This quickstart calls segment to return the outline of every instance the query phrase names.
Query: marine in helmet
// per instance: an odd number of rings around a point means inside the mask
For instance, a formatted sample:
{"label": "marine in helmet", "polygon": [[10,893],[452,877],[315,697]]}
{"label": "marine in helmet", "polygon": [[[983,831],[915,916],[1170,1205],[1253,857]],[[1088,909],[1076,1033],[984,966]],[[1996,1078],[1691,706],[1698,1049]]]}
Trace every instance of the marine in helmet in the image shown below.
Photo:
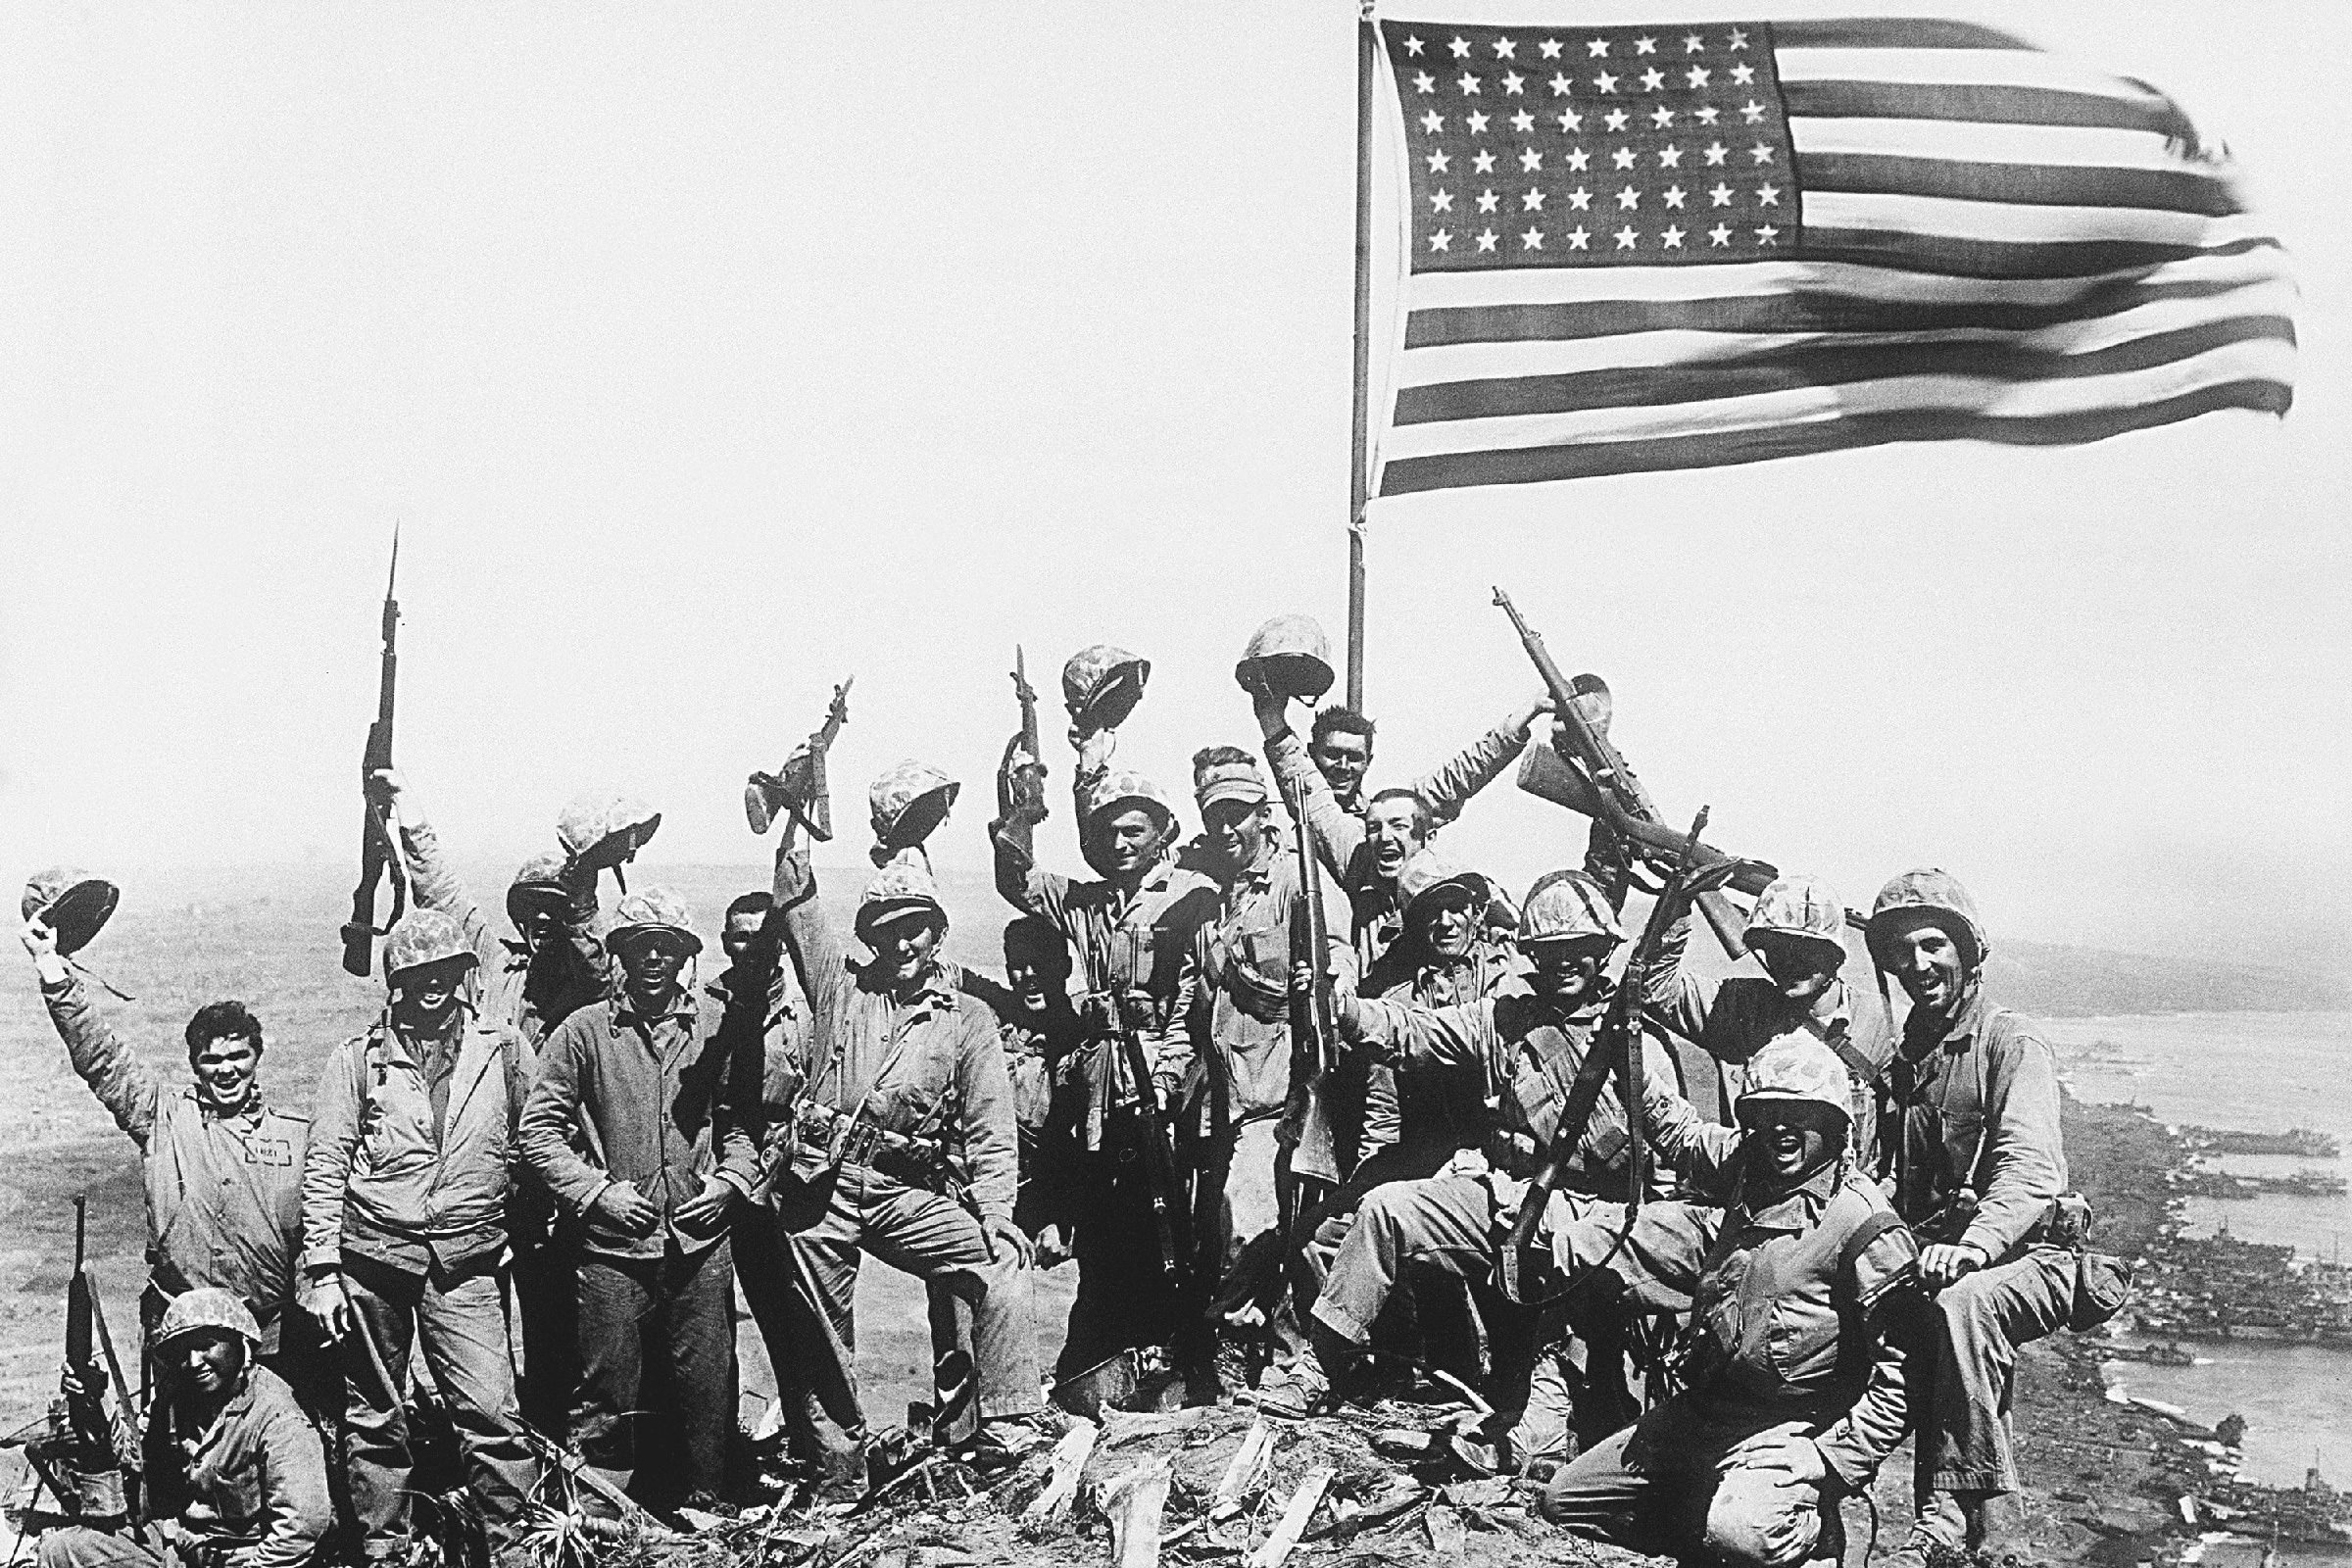
{"label": "marine in helmet", "polygon": [[[1877,1083],[1893,1052],[1892,1027],[1878,998],[1843,979],[1845,906],[1822,879],[1791,873],[1776,879],[1756,898],[1742,939],[1764,973],[1729,977],[1711,986],[1684,970],[1677,974],[1671,999],[1650,1017],[1705,1054],[1707,1071],[1692,1074],[1691,1099],[1707,1112],[1736,1105],[1749,1060],[1774,1040],[1800,1033],[1821,1042],[1847,1063],[1853,1090],[1851,1152],[1864,1169],[1875,1168]],[[1690,927],[1687,916],[1667,938],[1667,948],[1681,952]]]}
{"label": "marine in helmet", "polygon": [[413,908],[383,942],[388,1005],[373,1027],[328,1052],[317,1081],[303,1183],[302,1304],[338,1345],[345,1379],[346,1469],[369,1562],[404,1559],[409,1549],[411,1433],[403,1397],[412,1350],[420,1348],[448,1401],[472,1491],[495,1551],[514,1551],[538,1467],[516,1425],[520,1416],[498,1277],[528,1052],[512,1027],[477,1017],[469,984],[480,961],[464,928],[444,912]]}
{"label": "marine in helmet", "polygon": [[162,1390],[148,1411],[142,1461],[146,1511],[169,1550],[159,1553],[137,1539],[77,1525],[49,1531],[39,1542],[37,1568],[148,1568],[170,1563],[233,1563],[239,1568],[302,1568],[313,1561],[334,1521],[320,1435],[282,1380],[256,1359],[263,1331],[239,1296],[228,1290],[201,1287],[185,1291],[167,1308],[151,1345]]}
{"label": "marine in helmet", "polygon": [[1644,1123],[1660,1152],[1721,1208],[1699,1267],[1691,1324],[1696,1352],[1684,1364],[1684,1389],[1555,1474],[1541,1497],[1544,1515],[1574,1531],[1650,1554],[1778,1568],[1840,1558],[1838,1499],[1863,1490],[1905,1433],[1904,1353],[1887,1327],[1891,1307],[1919,1253],[1909,1233],[1848,1149],[1851,1107],[1848,1066],[1819,1039],[1793,1032],[1764,1045],[1744,1064],[1735,1128],[1705,1122],[1661,1084],[1647,1087]]}
{"label": "marine in helmet", "polygon": [[862,1485],[866,1425],[856,1378],[854,1304],[860,1253],[874,1254],[949,1293],[934,1370],[937,1440],[989,1463],[1035,1440],[1027,1421],[1041,1405],[1029,1295],[1030,1241],[1013,1218],[1018,1187],[1016,1107],[994,1014],[955,989],[939,956],[949,917],[930,872],[904,858],[881,869],[858,902],[854,930],[871,956],[853,962],[817,903],[815,877],[793,825],[778,847],[773,896],[788,948],[808,990],[811,1024],[788,1164],[776,1180],[774,1200],[794,1255],[797,1313],[807,1325],[790,1367],[780,1367],[788,1445],[829,1494],[854,1495]]}
{"label": "marine in helmet", "polygon": [[1357,948],[1364,965],[1374,962],[1400,931],[1401,898],[1396,887],[1404,862],[1519,755],[1538,716],[1550,709],[1547,696],[1532,700],[1441,767],[1405,788],[1365,792],[1365,779],[1373,760],[1374,723],[1351,709],[1332,705],[1314,712],[1308,741],[1302,744],[1291,725],[1293,700],[1311,702],[1330,686],[1328,647],[1318,626],[1305,616],[1287,615],[1268,622],[1253,636],[1235,673],[1250,692],[1275,781],[1284,797],[1300,800],[1320,853],[1354,901]]}
{"label": "marine in helmet", "polygon": [[[1490,1109],[1477,1147],[1461,1151],[1434,1177],[1380,1185],[1364,1198],[1314,1304],[1309,1334],[1315,1354],[1301,1359],[1275,1396],[1276,1408],[1309,1408],[1330,1394],[1332,1374],[1351,1371],[1400,1282],[1411,1272],[1436,1272],[1483,1290],[1494,1272],[1520,1203],[1554,1133],[1562,1102],[1600,1024],[1614,986],[1605,966],[1624,935],[1602,888],[1579,871],[1554,871],[1538,880],[1525,902],[1517,947],[1527,968],[1525,988],[1435,1007],[1395,1000],[1342,997],[1338,1021],[1347,1040],[1396,1068],[1401,1078],[1457,1076]],[[1626,1200],[1630,1171],[1626,1111],[1613,1091],[1602,1095],[1578,1146],[1562,1189],[1551,1194],[1541,1237],[1559,1237],[1573,1220]],[[1644,1040],[1648,1078],[1663,1085],[1675,1082],[1673,1063],[1654,1040]],[[1534,1358],[1532,1345],[1510,1353],[1509,1385],[1525,1377]],[[1620,1250],[1619,1268],[1638,1263],[1651,1243],[1639,1235]],[[1496,1402],[1517,1404],[1517,1388],[1504,1387]],[[1656,997],[1664,979],[1652,969],[1647,996]]]}
{"label": "marine in helmet", "polygon": [[[1204,828],[1204,864],[1220,886],[1216,914],[1197,928],[1184,983],[1194,1059],[1177,1108],[1176,1131],[1194,1185],[1195,1276],[1214,1294],[1214,1318],[1228,1330],[1259,1331],[1271,1322],[1285,1282],[1280,1241],[1290,1228],[1298,1191],[1308,1180],[1335,1185],[1355,1162],[1359,1118],[1333,1114],[1333,1149],[1301,1149],[1294,1087],[1305,1089],[1299,1044],[1293,1039],[1289,977],[1303,893],[1298,856],[1286,852],[1259,765],[1247,752],[1224,746],[1201,749],[1194,758],[1195,796]],[[1330,948],[1323,959],[1341,974],[1353,970],[1347,908],[1336,881],[1318,862]],[[1194,1398],[1204,1398],[1216,1372],[1203,1344],[1188,1369]]]}
{"label": "marine in helmet", "polygon": [[[1177,815],[1165,793],[1142,774],[1110,767],[1113,733],[1082,726],[1102,716],[1099,703],[1081,708],[1072,797],[1081,853],[1096,877],[1080,880],[1039,866],[1033,837],[1043,811],[990,823],[998,891],[1018,912],[1044,920],[1061,934],[1074,957],[1082,1043],[1068,1060],[1069,1090],[1057,1096],[1048,1140],[1067,1151],[1071,1163],[1070,1244],[1080,1266],[1078,1287],[1056,1369],[1057,1381],[1074,1378],[1132,1348],[1171,1346],[1198,1323],[1200,1301],[1186,1296],[1157,1253],[1153,1201],[1142,1151],[1147,1113],[1157,1118],[1174,1104],[1191,1063],[1192,1042],[1179,1009],[1180,983],[1197,932],[1218,909],[1218,889],[1204,873],[1176,863]],[[1016,744],[1002,764],[1008,777],[1031,760]],[[1138,1085],[1126,1040],[1138,1045],[1150,1082]],[[1181,1214],[1184,1196],[1159,1195]]]}
{"label": "marine in helmet", "polygon": [[2060,1131],[2060,1098],[2053,1054],[2030,1020],[1991,1002],[1984,993],[1984,966],[1990,948],[1972,898],[1954,876],[1939,869],[1919,869],[1889,879],[1874,901],[1866,938],[1875,963],[1897,980],[1912,1004],[1886,1077],[1880,1168],[1897,1209],[1921,1240],[1920,1278],[1934,1295],[1913,1349],[1912,1394],[1918,1427],[1916,1494],[1922,1499],[1903,1555],[1924,1561],[1938,1549],[1981,1544],[1987,1501],[2019,1488],[2007,1413],[2018,1347],[2064,1325],[2075,1302],[2076,1256],[2058,1242],[2067,1172]]}
{"label": "marine in helmet", "polygon": [[[721,1494],[734,1389],[733,1266],[727,1220],[731,1206],[759,1190],[763,1061],[759,1035],[730,1039],[708,1029],[684,969],[704,947],[685,903],[666,888],[632,891],[619,902],[603,942],[622,975],[616,995],[574,1011],[547,1042],[519,1125],[522,1157],[580,1226],[578,1324],[582,1378],[573,1401],[570,1434],[583,1459],[624,1490],[634,1482],[657,1431],[679,1446],[662,1478],[676,1490],[656,1499],[707,1506]],[[600,1158],[586,1159],[572,1143],[576,1125]]]}
{"label": "marine in helmet", "polygon": [[309,1399],[327,1404],[332,1374],[314,1325],[285,1310],[293,1301],[302,1232],[302,1172],[310,1123],[268,1102],[262,1085],[264,1027],[240,1001],[219,1001],[198,1008],[183,1030],[189,1080],[173,1085],[112,1028],[62,951],[54,899],[47,884],[77,885],[76,875],[38,879],[28,892],[22,939],[38,972],[42,1000],[78,1074],[139,1150],[147,1212],[149,1280],[142,1298],[142,1319],[151,1331],[172,1298],[192,1288],[217,1287],[233,1293],[255,1316],[259,1353]]}

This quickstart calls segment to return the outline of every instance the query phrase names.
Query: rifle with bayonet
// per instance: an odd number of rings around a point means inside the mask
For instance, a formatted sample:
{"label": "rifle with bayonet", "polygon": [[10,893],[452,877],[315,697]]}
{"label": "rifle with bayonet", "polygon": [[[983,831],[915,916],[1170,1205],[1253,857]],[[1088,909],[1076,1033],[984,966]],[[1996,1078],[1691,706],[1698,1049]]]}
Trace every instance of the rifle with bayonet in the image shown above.
{"label": "rifle with bayonet", "polygon": [[[1589,674],[1570,682],[1550,656],[1542,636],[1530,626],[1501,588],[1495,587],[1493,602],[1504,611],[1551,696],[1559,722],[1551,749],[1530,748],[1520,772],[1520,787],[1604,823],[1632,852],[1652,862],[1672,863],[1689,854],[1700,869],[1731,865],[1727,885],[1748,895],[1759,895],[1779,873],[1772,865],[1730,856],[1667,825],[1647,793],[1592,716],[1592,704],[1607,701],[1607,686]],[[1699,895],[1694,903],[1729,956],[1744,955],[1744,915],[1718,888]],[[1849,910],[1849,923],[1861,923]]]}
{"label": "rifle with bayonet", "polygon": [[[350,919],[340,928],[343,967],[354,976],[366,978],[371,970],[373,938],[388,934],[405,913],[408,900],[407,873],[393,824],[369,788],[376,772],[394,766],[392,754],[397,673],[397,630],[401,612],[395,596],[399,532],[396,525],[386,591],[381,611],[378,699],[376,714],[368,731],[361,770],[364,810],[360,878],[354,893]],[[374,923],[378,887],[388,876],[393,889],[390,917],[380,927]]]}
{"label": "rifle with bayonet", "polygon": [[[1043,785],[1047,770],[1041,760],[1036,692],[1026,678],[1024,651],[1016,644],[1016,663],[1011,675],[1020,714],[1019,732],[1009,740],[999,775],[998,820],[1003,821],[1026,820],[1032,823],[1043,821],[1049,813]],[[1029,760],[1017,768],[1011,763],[1016,751]]]}
{"label": "rifle with bayonet", "polygon": [[744,797],[745,813],[754,833],[764,835],[778,816],[789,814],[805,825],[812,841],[827,842],[833,837],[825,764],[826,755],[849,718],[847,697],[855,678],[854,674],[835,687],[825,719],[776,773],[753,772],[747,782]]}
{"label": "rifle with bayonet", "polygon": [[[1549,1195],[1560,1185],[1580,1148],[1605,1083],[1614,1075],[1624,1102],[1628,1132],[1626,1234],[1637,1216],[1650,1166],[1644,1130],[1645,1057],[1641,1016],[1650,969],[1667,933],[1688,902],[1720,887],[1738,863],[1724,858],[1710,865],[1699,860],[1698,846],[1709,812],[1700,808],[1667,882],[1656,899],[1568,1091],[1536,1175],[1528,1186],[1499,1260],[1505,1298],[1515,1302],[1528,1302],[1521,1284],[1522,1260],[1544,1217]],[[1571,1280],[1553,1295],[1564,1294],[1579,1282]]]}
{"label": "rifle with bayonet", "polygon": [[1291,1111],[1298,1137],[1293,1155],[1293,1171],[1338,1185],[1343,1179],[1330,1106],[1331,1075],[1341,1054],[1329,958],[1329,928],[1320,873],[1300,791],[1285,791],[1296,827],[1294,847],[1298,866],[1299,890],[1293,920],[1292,941],[1294,962],[1306,964],[1313,983],[1291,997],[1295,1082]]}

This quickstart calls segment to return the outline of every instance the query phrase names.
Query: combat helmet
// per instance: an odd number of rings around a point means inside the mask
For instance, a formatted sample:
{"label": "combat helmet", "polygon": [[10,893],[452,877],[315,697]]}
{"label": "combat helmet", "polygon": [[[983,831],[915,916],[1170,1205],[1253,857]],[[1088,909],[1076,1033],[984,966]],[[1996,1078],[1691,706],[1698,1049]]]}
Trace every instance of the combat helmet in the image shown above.
{"label": "combat helmet", "polygon": [[1852,1118],[1852,1088],[1848,1068],[1836,1052],[1807,1034],[1788,1034],[1775,1039],[1756,1052],[1746,1064],[1744,1085],[1738,1098],[1736,1112],[1744,1123],[1751,1105],[1760,1109],[1771,1102],[1815,1102],[1835,1110],[1850,1126]]}
{"label": "combat helmet", "polygon": [[956,801],[961,786],[941,770],[918,760],[906,760],[889,768],[868,787],[871,823],[878,844],[888,853],[922,844],[945,819]]}
{"label": "combat helmet", "polygon": [[1426,848],[1410,856],[1398,872],[1397,885],[1402,916],[1409,928],[1414,917],[1416,906],[1424,897],[1448,889],[1459,890],[1467,896],[1473,922],[1483,922],[1494,890],[1484,875],[1461,868]]}
{"label": "combat helmet", "polygon": [[188,1290],[172,1299],[153,1337],[152,1347],[159,1351],[177,1338],[208,1330],[227,1330],[243,1337],[251,1349],[258,1349],[263,1340],[262,1331],[247,1304],[232,1292],[217,1287],[201,1287]]}
{"label": "combat helmet", "polygon": [[558,838],[569,858],[601,868],[610,865],[624,892],[627,884],[619,863],[629,852],[645,847],[661,825],[662,815],[636,798],[617,795],[584,794],[567,803],[558,817]]}
{"label": "combat helmet", "polygon": [[617,953],[632,942],[658,934],[668,934],[683,942],[689,954],[700,954],[704,943],[694,930],[692,913],[682,898],[664,887],[651,887],[623,898],[615,908],[612,924],[605,937],[607,948]]}
{"label": "combat helmet", "polygon": [[910,857],[886,865],[865,889],[858,906],[854,926],[861,939],[867,939],[875,926],[913,913],[925,914],[945,927],[948,917],[934,877]]}
{"label": "combat helmet", "polygon": [[478,957],[458,921],[442,911],[426,908],[412,908],[387,936],[382,953],[382,968],[387,983],[395,983],[403,972],[455,958],[464,958],[471,966]]}
{"label": "combat helmet", "polygon": [[1064,663],[1061,680],[1066,708],[1074,723],[1084,730],[1113,729],[1123,722],[1141,700],[1152,667],[1149,661],[1112,645],[1102,644],[1081,649]]}
{"label": "combat helmet", "polygon": [[21,916],[27,925],[39,918],[55,933],[58,954],[70,955],[88,945],[116,909],[121,895],[116,885],[77,867],[56,866],[39,872],[26,883],[21,904]]}
{"label": "combat helmet", "polygon": [[1802,873],[1784,873],[1769,884],[1753,905],[1743,934],[1743,941],[1751,945],[1756,936],[1769,933],[1823,943],[1843,951],[1844,909],[1840,901],[1822,879]]}
{"label": "combat helmet", "polygon": [[1577,870],[1560,870],[1546,874],[1532,885],[1520,912],[1518,943],[1523,947],[1538,943],[1601,938],[1613,945],[1624,941],[1624,932],[1603,889],[1588,875]]}
{"label": "combat helmet", "polygon": [[530,857],[514,871],[506,895],[508,913],[517,926],[522,925],[526,909],[534,904],[568,903],[569,894],[562,879],[567,858],[560,852],[548,851]]}
{"label": "combat helmet", "polygon": [[1908,914],[1925,914],[1949,931],[1964,949],[1963,959],[1970,971],[1980,968],[1989,954],[1989,945],[1972,898],[1954,876],[1938,867],[1908,870],[1889,880],[1876,895],[1865,938],[1874,961],[1884,970],[1896,966],[1891,945],[1894,920]]}
{"label": "combat helmet", "polygon": [[1284,697],[1294,697],[1311,703],[1321,698],[1335,684],[1328,638],[1316,620],[1301,614],[1280,614],[1266,621],[1252,634],[1235,670],[1236,681],[1247,690],[1265,689]]}

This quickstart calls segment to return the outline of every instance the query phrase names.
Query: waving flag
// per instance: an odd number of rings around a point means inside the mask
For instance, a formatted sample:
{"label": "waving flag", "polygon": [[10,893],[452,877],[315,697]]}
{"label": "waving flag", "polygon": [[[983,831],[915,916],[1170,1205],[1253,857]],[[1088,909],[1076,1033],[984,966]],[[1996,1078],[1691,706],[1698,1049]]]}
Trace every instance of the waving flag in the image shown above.
{"label": "waving flag", "polygon": [[1549,28],[1382,22],[1407,165],[1403,342],[1391,373],[1395,402],[1379,437],[1380,494],[1740,463],[1895,441],[1968,438],[2029,444],[2074,444],[2231,407],[2283,414],[2291,399],[2294,290],[2279,247],[2240,209],[2222,166],[2170,100],[2141,82],[2107,76],[1973,24],[1911,19]]}

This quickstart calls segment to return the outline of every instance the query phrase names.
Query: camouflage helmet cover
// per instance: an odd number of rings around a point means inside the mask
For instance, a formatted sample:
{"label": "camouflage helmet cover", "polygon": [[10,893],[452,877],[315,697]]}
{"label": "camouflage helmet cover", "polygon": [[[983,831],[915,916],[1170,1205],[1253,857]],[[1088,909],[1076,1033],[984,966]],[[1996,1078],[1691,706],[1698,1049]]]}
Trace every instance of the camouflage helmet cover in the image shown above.
{"label": "camouflage helmet cover", "polygon": [[1090,827],[1119,807],[1140,804],[1161,821],[1164,827],[1172,827],[1176,819],[1175,810],[1167,796],[1152,781],[1135,771],[1119,769],[1107,773],[1088,788],[1083,804],[1084,823]]}
{"label": "camouflage helmet cover", "polygon": [[638,847],[650,841],[662,822],[662,814],[637,798],[612,794],[583,794],[566,803],[558,818],[558,838],[566,854],[575,858],[584,858],[602,844],[625,830],[636,829]]}
{"label": "camouflage helmet cover", "polygon": [[1252,634],[1235,670],[1236,681],[1246,689],[1253,691],[1262,685],[1279,695],[1314,702],[1330,689],[1335,680],[1328,638],[1316,620],[1301,614],[1280,614],[1266,621]]}
{"label": "camouflage helmet cover", "polygon": [[606,947],[616,952],[638,940],[660,934],[669,934],[683,943],[690,954],[700,954],[704,944],[693,928],[693,914],[683,899],[665,887],[650,887],[624,897],[615,907],[612,923],[606,936]]}
{"label": "camouflage helmet cover", "polygon": [[1532,885],[1521,909],[1518,942],[1523,946],[1541,942],[1602,938],[1613,944],[1624,941],[1624,932],[1601,887],[1582,871],[1564,870],[1548,873]]}
{"label": "camouflage helmet cover", "polygon": [[875,926],[905,914],[918,912],[930,916],[944,926],[948,917],[934,878],[913,857],[907,857],[886,865],[865,889],[857,913],[856,928],[862,937]]}
{"label": "camouflage helmet cover", "polygon": [[1084,648],[1067,660],[1061,675],[1065,706],[1073,721],[1089,729],[1114,728],[1126,719],[1142,698],[1151,667],[1149,661],[1115,646],[1104,644]]}
{"label": "camouflage helmet cover", "polygon": [[1770,883],[1755,901],[1743,936],[1750,944],[1757,935],[1767,933],[1803,938],[1843,949],[1844,912],[1842,903],[1823,880],[1813,876],[1793,873],[1780,876]]}
{"label": "camouflage helmet cover", "polygon": [[894,849],[920,843],[944,820],[959,793],[959,784],[936,767],[912,759],[895,764],[874,780],[868,790],[872,828],[878,841]]}
{"label": "camouflage helmet cover", "polygon": [[1760,1109],[1772,1102],[1802,1102],[1820,1104],[1838,1111],[1850,1125],[1852,1114],[1852,1088],[1848,1069],[1836,1052],[1807,1034],[1788,1034],[1769,1042],[1750,1058],[1746,1066],[1745,1083],[1738,1099],[1737,1113],[1745,1121],[1752,1105]]}
{"label": "camouflage helmet cover", "polygon": [[1892,941],[1896,922],[1906,916],[1926,916],[1949,931],[1964,949],[1964,961],[1972,971],[1982,965],[1989,954],[1989,945],[1972,898],[1956,878],[1944,870],[1931,867],[1906,871],[1889,880],[1875,898],[1865,938],[1874,960],[1882,969],[1893,967]]}
{"label": "camouflage helmet cover", "polygon": [[533,856],[519,865],[511,880],[506,897],[510,914],[514,915],[522,907],[535,902],[565,901],[569,895],[562,880],[566,861],[565,856],[558,852],[548,851]]}
{"label": "camouflage helmet cover", "polygon": [[27,882],[21,903],[21,917],[28,924],[38,917],[55,932],[58,953],[69,956],[86,946],[115,911],[120,896],[117,886],[78,867],[59,866],[40,871]]}
{"label": "camouflage helmet cover", "polygon": [[384,977],[388,982],[396,980],[400,973],[426,965],[461,957],[473,964],[477,956],[459,923],[445,912],[423,908],[413,908],[388,934],[382,956]]}
{"label": "camouflage helmet cover", "polygon": [[263,1336],[257,1321],[246,1303],[232,1292],[216,1287],[199,1287],[184,1292],[171,1300],[152,1341],[158,1350],[179,1337],[207,1330],[226,1330],[242,1336],[251,1348],[259,1348]]}

